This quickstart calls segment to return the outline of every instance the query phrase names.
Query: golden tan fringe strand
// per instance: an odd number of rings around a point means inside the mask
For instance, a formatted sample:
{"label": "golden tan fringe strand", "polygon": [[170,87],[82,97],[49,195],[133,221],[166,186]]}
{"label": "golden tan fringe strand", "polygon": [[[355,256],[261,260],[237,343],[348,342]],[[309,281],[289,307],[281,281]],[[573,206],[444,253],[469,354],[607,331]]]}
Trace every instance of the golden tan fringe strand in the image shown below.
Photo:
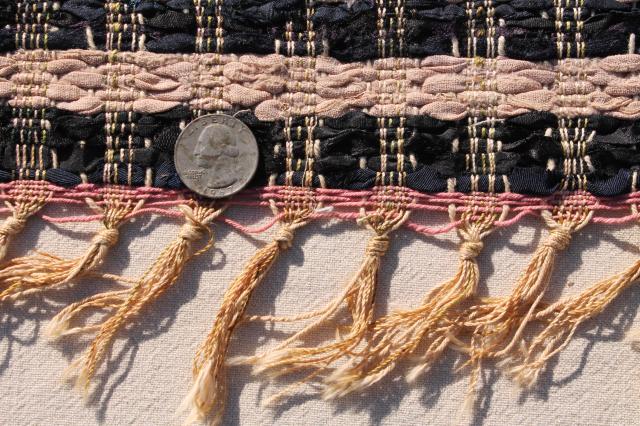
{"label": "golden tan fringe strand", "polygon": [[[507,373],[512,376],[517,383],[524,387],[531,387],[536,383],[540,373],[548,361],[564,349],[569,343],[580,325],[589,319],[598,315],[627,288],[640,278],[640,259],[623,271],[595,284],[582,293],[554,303],[536,313],[534,318],[546,324],[543,330],[527,345],[522,345],[519,352],[501,362],[502,367],[507,367]],[[635,204],[632,208],[634,214],[638,214]]]}
{"label": "golden tan fringe strand", "polygon": [[561,217],[556,221],[550,211],[542,211],[542,217],[551,231],[536,250],[532,259],[518,280],[511,295],[504,298],[486,299],[468,309],[463,316],[466,320],[465,326],[472,330],[471,345],[469,349],[470,359],[467,364],[471,365],[472,369],[467,402],[469,406],[473,405],[483,359],[491,358],[499,359],[519,347],[525,327],[534,317],[536,311],[549,284],[555,260],[559,252],[565,250],[570,242],[572,234],[583,228],[591,219],[593,212],[581,209],[574,214]]}
{"label": "golden tan fringe strand", "polygon": [[100,207],[94,200],[86,199],[89,206],[97,213],[103,216],[103,228],[94,236],[88,249],[84,255],[75,259],[65,259],[45,253],[38,252],[34,255],[26,256],[14,259],[8,262],[0,272],[0,301],[13,300],[38,292],[62,286],[68,283],[75,278],[84,275],[93,270],[104,261],[110,247],[116,244],[119,236],[118,227],[133,213],[143,205],[142,199],[134,205],[131,201],[124,202],[116,198],[105,198],[106,207]]}
{"label": "golden tan fringe strand", "polygon": [[[463,217],[463,223],[457,230],[462,242],[460,248],[460,261],[456,275],[430,292],[425,298],[421,306],[413,310],[394,312],[376,321],[370,344],[357,356],[335,370],[325,381],[326,386],[323,394],[324,398],[334,398],[343,396],[351,392],[363,390],[377,382],[393,370],[400,360],[411,355],[422,345],[426,343],[426,351],[417,361],[418,365],[409,372],[408,379],[413,380],[421,373],[429,369],[451,342],[448,326],[443,328],[442,319],[446,317],[448,312],[460,303],[475,294],[479,279],[479,273],[476,259],[483,247],[482,240],[492,231],[497,215],[492,211],[475,218]],[[455,206],[451,206],[449,212],[451,221],[456,221]],[[504,219],[508,213],[508,209],[504,209],[499,220]]]}
{"label": "golden tan fringe strand", "polygon": [[186,424],[210,418],[210,423],[216,425],[221,423],[226,402],[227,385],[226,378],[226,354],[234,329],[242,319],[252,293],[263,279],[281,253],[292,246],[294,231],[308,223],[310,211],[306,210],[285,215],[276,234],[272,241],[257,251],[245,266],[243,270],[229,286],[225,293],[212,330],[200,347],[194,360],[193,370],[194,382],[179,411],[189,411]]}
{"label": "golden tan fringe strand", "polygon": [[[209,226],[210,222],[220,215],[224,209],[198,204],[193,207],[185,205],[178,206],[186,220],[179,232],[178,237],[166,247],[142,277],[130,289],[102,293],[69,306],[54,317],[47,328],[47,333],[52,339],[68,334],[91,332],[97,330],[97,334],[86,352],[71,364],[68,371],[70,376],[76,376],[76,384],[87,391],[91,379],[105,356],[117,332],[122,328],[144,308],[159,297],[176,282],[184,267],[189,260],[211,248],[213,244],[213,234]],[[113,313],[104,319],[101,325],[93,325],[72,328],[70,324],[75,317],[89,308],[108,309]],[[194,252],[191,246],[206,236],[209,238],[205,247]]]}
{"label": "golden tan fringe strand", "polygon": [[42,209],[46,203],[50,195],[50,191],[35,187],[41,183],[32,182],[34,183],[18,183],[18,188],[15,188],[16,193],[14,202],[5,201],[5,204],[12,214],[4,220],[0,225],[0,261],[5,259],[10,241],[23,230],[28,219]]}
{"label": "golden tan fringe strand", "polygon": [[640,278],[640,259],[626,270],[609,278],[599,282],[584,292],[574,297],[559,301],[536,313],[535,319],[540,320],[547,324],[543,330],[532,341],[529,345],[523,345],[520,353],[504,361],[502,366],[512,366],[506,370],[515,380],[519,384],[524,387],[530,387],[535,384],[541,371],[549,360],[560,352],[569,344],[579,325],[602,312],[620,293]]}
{"label": "golden tan fringe strand", "polygon": [[[386,211],[367,214],[363,211],[359,223],[374,233],[367,245],[365,256],[359,268],[342,293],[328,304],[325,308],[289,319],[289,321],[317,316],[318,319],[290,337],[274,349],[260,355],[246,359],[245,363],[254,365],[254,373],[269,372],[276,376],[301,370],[312,369],[311,373],[301,381],[283,390],[271,398],[269,402],[274,402],[291,393],[296,387],[323,372],[333,362],[351,353],[364,341],[373,323],[374,305],[378,273],[381,261],[389,246],[389,234],[400,227],[408,219],[409,211]],[[344,336],[340,336],[336,329],[337,340],[318,347],[299,347],[291,346],[313,330],[327,323],[330,318],[336,314],[343,305],[347,307],[353,320]]]}

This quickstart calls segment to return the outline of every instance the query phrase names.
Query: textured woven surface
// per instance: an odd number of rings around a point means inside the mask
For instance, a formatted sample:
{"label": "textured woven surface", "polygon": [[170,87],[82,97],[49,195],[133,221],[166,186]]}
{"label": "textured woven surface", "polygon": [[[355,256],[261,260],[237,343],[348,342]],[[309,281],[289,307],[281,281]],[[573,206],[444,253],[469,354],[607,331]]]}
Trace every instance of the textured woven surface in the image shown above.
{"label": "textured woven surface", "polygon": [[[164,188],[182,188],[173,163],[173,147],[182,127],[193,117],[188,108],[181,106],[157,114],[117,113],[115,119],[128,123],[118,127],[121,143],[126,142],[126,149],[109,149],[109,138],[104,131],[109,119],[109,114],[80,115],[49,107],[43,116],[47,124],[36,121],[29,122],[29,135],[47,130],[46,140],[25,146],[20,117],[8,107],[0,107],[0,136],[0,181],[22,178],[43,178],[55,184],[69,187],[84,182],[103,183],[110,169],[108,160],[121,166],[110,177],[119,184],[136,186],[145,185]],[[489,170],[485,160],[470,165],[469,149],[488,150],[493,138],[469,136],[466,119],[446,121],[423,116],[409,116],[404,123],[406,154],[402,159],[406,187],[426,193],[444,192],[451,189],[448,179],[456,178],[455,191],[488,190],[489,180],[482,176],[474,188],[471,183],[471,175]],[[564,161],[562,132],[557,128],[557,115],[534,111],[498,121],[493,124],[493,136],[499,143],[493,157],[493,171],[504,176],[493,184],[498,191],[510,190],[515,193],[546,195],[558,190],[567,165]],[[383,161],[379,146],[380,131],[376,118],[361,112],[352,112],[338,118],[322,119],[312,132],[314,139],[313,162],[300,161],[290,177],[295,185],[302,185],[305,166],[314,172],[312,186],[343,189],[366,189],[376,185],[376,172]],[[588,116],[584,130],[591,142],[584,147],[586,158],[581,167],[589,178],[586,189],[597,196],[614,196],[631,192],[640,160],[637,149],[640,138],[637,122],[604,116]],[[304,116],[292,118],[288,125],[299,129],[287,137],[284,131],[288,126],[284,120],[272,122],[259,121],[252,112],[240,111],[235,115],[249,126],[259,141],[262,164],[251,186],[264,186],[271,176],[273,184],[284,185],[287,172],[287,152],[304,156],[309,135]],[[387,167],[395,167],[399,160],[388,156]],[[291,151],[275,148],[285,144],[289,138]],[[392,127],[386,133],[391,139],[399,133]],[[391,117],[397,123],[399,117]]]}
{"label": "textured woven surface", "polygon": [[[189,55],[138,53],[113,53],[90,51],[38,51],[22,52],[0,58],[0,98],[7,99],[10,106],[39,108],[52,107],[79,114],[93,114],[107,111],[131,111],[139,113],[160,113],[180,105],[187,105],[193,110],[231,110],[235,108],[252,108],[259,120],[270,121],[314,113],[321,117],[338,117],[351,110],[361,110],[375,116],[397,116],[404,107],[407,115],[425,115],[444,120],[458,120],[466,117],[471,102],[495,102],[497,118],[505,118],[532,111],[547,111],[567,117],[603,114],[634,120],[640,117],[640,102],[634,98],[640,93],[640,55],[630,54],[583,60],[569,60],[556,64],[500,58],[495,61],[491,84],[487,88],[472,84],[479,78],[471,72],[475,65],[466,58],[447,56],[434,56],[423,59],[403,59],[400,66],[396,58],[381,59],[368,63],[353,62],[345,63],[324,57],[315,60],[316,81],[301,84],[291,77],[303,72],[304,57],[205,54]],[[394,94],[394,82],[399,77],[393,70],[402,65],[406,78],[405,99]],[[584,80],[565,78],[561,94],[555,87],[557,73],[576,77],[579,72],[584,74]],[[109,77],[113,66],[118,67],[117,91],[109,90],[113,82]],[[314,94],[314,105],[305,104],[305,94]]]}
{"label": "textured woven surface", "polygon": [[[46,236],[45,248],[66,259],[41,252],[24,257],[11,252],[0,272],[0,299],[12,312],[5,312],[6,367],[39,336],[38,324],[55,312],[46,335],[64,342],[57,348],[73,359],[70,370],[80,388],[97,383],[97,422],[165,424],[187,385],[166,372],[190,340],[205,337],[194,356],[192,388],[185,399],[189,418],[223,423],[229,368],[233,386],[227,423],[273,423],[269,414],[249,417],[242,388],[247,378],[228,362],[234,352],[268,351],[246,360],[256,373],[306,371],[327,399],[340,397],[335,422],[366,422],[352,412],[370,411],[371,423],[412,423],[401,408],[405,382],[419,377],[422,402],[435,410],[411,406],[409,416],[434,423],[459,423],[461,402],[475,406],[472,423],[562,423],[570,416],[577,423],[628,422],[621,413],[603,408],[604,393],[578,398],[581,410],[536,402],[581,380],[590,360],[573,345],[567,353],[578,370],[557,381],[551,377],[556,356],[579,330],[597,330],[586,340],[619,340],[632,322],[636,296],[617,297],[640,278],[633,228],[597,227],[638,223],[640,54],[636,40],[640,19],[637,3],[602,0],[358,0],[345,2],[306,0],[29,0],[0,2],[0,194],[7,216],[0,224],[0,260],[13,240],[33,246],[32,222],[102,223],[81,255],[58,246],[70,236],[85,237],[79,224],[63,239]],[[230,113],[247,124],[257,137],[262,161],[252,189],[215,205],[183,190],[172,163],[172,151],[179,132],[193,119],[209,113]],[[184,313],[200,315],[187,332],[143,360],[146,383],[168,395],[159,410],[137,381],[124,400],[118,389],[148,341],[168,342]],[[491,399],[498,375],[493,363],[520,385],[540,385],[519,401],[533,417],[512,416],[514,401]],[[295,318],[310,322],[294,335],[295,321],[272,317],[261,320],[289,325],[262,328],[245,324],[246,313],[292,314],[321,306],[328,307]],[[324,414],[331,406],[304,398],[287,398],[275,420],[286,425],[301,410]],[[21,421],[23,403],[13,403],[13,395],[35,404],[41,395],[24,386],[26,371],[17,380],[9,375],[8,411]],[[628,375],[633,354],[620,362],[612,355],[598,365],[597,378],[607,377],[616,404],[627,390],[607,368],[613,363]],[[136,276],[127,290],[107,291],[95,277],[104,269]],[[213,246],[215,236],[232,245],[216,244],[213,269],[200,255]],[[131,353],[108,355],[115,340],[133,343]],[[458,388],[456,359],[465,364],[469,387]],[[63,411],[79,423],[91,416],[74,408]],[[531,231],[530,215],[537,215],[545,237]],[[171,231],[158,217],[181,220],[181,228]],[[202,290],[212,268],[220,285]],[[268,232],[266,243],[236,236]],[[351,222],[367,229],[367,238],[344,224]],[[40,359],[61,359],[38,347]],[[249,228],[237,220],[255,221],[267,222]],[[82,318],[95,309],[102,310],[100,318]],[[306,342],[303,335],[313,329],[315,342]],[[67,208],[51,217],[44,209]],[[62,411],[55,404],[41,404],[52,412]],[[331,287],[347,281],[343,291]],[[199,327],[213,323],[208,334]]]}
{"label": "textured woven surface", "polygon": [[[308,41],[318,55],[328,54],[346,61],[378,58],[379,12],[383,10],[385,31],[390,39],[403,40],[386,56],[398,56],[401,48],[408,56],[419,57],[441,54],[465,54],[471,43],[467,36],[467,1],[426,0],[404,1],[402,13],[392,4],[367,0],[315,2],[313,16],[307,17],[305,0],[282,0],[260,1],[229,0],[212,2],[205,0],[143,0],[131,2],[115,0],[64,0],[55,2],[58,7],[45,0],[32,0],[28,8],[22,1],[20,11],[11,1],[0,10],[0,23],[13,21],[16,12],[26,14],[26,21],[37,25],[2,29],[0,50],[11,50],[17,47],[60,49],[78,48],[89,49],[148,50],[152,52],[206,52],[235,53],[251,52],[260,54],[279,53],[307,54]],[[632,2],[614,2],[606,0],[586,0],[578,7],[557,8],[552,0],[533,2],[504,0],[493,3],[497,31],[493,35],[499,40],[501,54],[516,58],[538,60],[555,59],[557,46],[556,21],[587,21],[581,29],[567,26],[568,33],[582,32],[587,56],[603,56],[620,53],[637,52],[634,40],[639,28],[638,12],[632,10]],[[488,36],[479,32],[476,42],[479,56],[485,56]],[[309,37],[307,22],[310,17],[316,37]],[[393,23],[400,16],[405,23],[401,32]],[[482,18],[485,10],[473,11],[473,17]],[[52,29],[45,40],[45,23]],[[117,21],[124,25],[106,27]]]}
{"label": "textured woven surface", "polygon": [[[3,130],[1,179],[44,179],[60,185],[95,183],[176,187],[180,185],[171,162],[172,148],[181,127],[200,114],[248,109],[264,124],[247,115],[261,146],[263,170],[258,173],[257,184],[357,189],[378,185],[405,186],[425,192],[470,191],[547,194],[557,190],[586,190],[605,197],[634,190],[637,165],[634,123],[605,121],[602,116],[634,121],[640,115],[638,69],[635,38],[638,11],[631,4],[593,1],[527,3],[513,0],[495,3],[410,1],[358,1],[349,3],[288,1],[256,2],[228,1],[59,1],[32,0],[3,6],[3,17],[8,23],[0,37],[8,53],[0,62],[0,95],[7,103],[0,115]],[[514,126],[527,132],[511,137]],[[554,116],[528,116],[532,113],[549,112]],[[267,51],[254,38],[272,45]],[[538,62],[518,60],[524,55]],[[358,116],[356,110],[377,118]]]}

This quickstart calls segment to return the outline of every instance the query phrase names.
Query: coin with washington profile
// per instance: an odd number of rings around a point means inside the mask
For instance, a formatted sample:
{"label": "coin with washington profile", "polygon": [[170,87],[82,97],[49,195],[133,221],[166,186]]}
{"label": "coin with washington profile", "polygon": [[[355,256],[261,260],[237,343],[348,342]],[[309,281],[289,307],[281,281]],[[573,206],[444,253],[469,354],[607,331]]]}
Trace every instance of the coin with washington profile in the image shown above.
{"label": "coin with washington profile", "polygon": [[174,160],[176,169],[183,183],[191,190],[200,195],[210,198],[224,198],[239,192],[251,181],[257,169],[259,157],[256,139],[250,129],[240,120],[231,116],[223,114],[210,114],[198,118],[188,124],[177,139],[174,151]]}

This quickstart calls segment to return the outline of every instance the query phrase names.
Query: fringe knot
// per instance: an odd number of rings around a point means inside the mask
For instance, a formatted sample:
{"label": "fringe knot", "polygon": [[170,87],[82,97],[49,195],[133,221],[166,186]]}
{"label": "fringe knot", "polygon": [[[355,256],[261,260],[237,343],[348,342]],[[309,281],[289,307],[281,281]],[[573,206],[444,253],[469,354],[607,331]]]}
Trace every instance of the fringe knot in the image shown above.
{"label": "fringe knot", "polygon": [[462,260],[473,260],[479,255],[482,250],[484,245],[482,241],[463,241],[462,245],[461,245],[459,254]]}
{"label": "fringe knot", "polygon": [[12,236],[16,235],[21,232],[24,228],[27,221],[26,219],[14,216],[8,216],[0,226],[0,235],[8,236]]}
{"label": "fringe knot", "polygon": [[546,240],[544,241],[542,245],[553,249],[557,251],[561,251],[566,249],[570,243],[571,239],[571,229],[565,226],[559,226],[552,229]]}
{"label": "fringe knot", "polygon": [[117,242],[119,237],[119,231],[115,228],[104,228],[99,231],[96,234],[93,238],[92,243],[96,245],[100,245],[110,247],[114,246]]}
{"label": "fringe knot", "polygon": [[178,236],[180,238],[188,241],[193,242],[197,241],[203,238],[207,228],[203,223],[197,221],[193,218],[187,216],[187,221],[182,226],[179,231]]}
{"label": "fringe knot", "polygon": [[290,226],[286,225],[282,225],[278,230],[274,238],[278,245],[282,250],[288,249],[292,247],[294,235],[293,230]]}
{"label": "fringe knot", "polygon": [[373,256],[380,257],[384,256],[387,251],[389,247],[389,237],[385,234],[381,235],[376,235],[370,238],[367,245],[365,253],[366,253],[366,256]]}

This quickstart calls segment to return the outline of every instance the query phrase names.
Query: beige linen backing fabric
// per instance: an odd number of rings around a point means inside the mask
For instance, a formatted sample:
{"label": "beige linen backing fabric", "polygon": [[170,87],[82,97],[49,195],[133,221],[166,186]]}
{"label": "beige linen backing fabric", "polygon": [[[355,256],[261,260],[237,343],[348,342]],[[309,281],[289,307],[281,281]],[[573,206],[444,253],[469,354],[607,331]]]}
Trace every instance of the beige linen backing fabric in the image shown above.
{"label": "beige linen backing fabric", "polygon": [[[79,348],[46,342],[41,330],[59,307],[103,290],[108,282],[87,279],[74,289],[32,298],[19,308],[4,307],[0,335],[0,425],[177,425],[183,420],[174,413],[190,385],[192,355],[210,328],[225,287],[260,244],[219,224],[216,249],[190,262],[176,285],[118,339],[110,358],[108,378],[85,403],[75,390],[63,384],[60,375]],[[225,425],[416,425],[420,424],[527,425],[627,425],[640,424],[640,353],[634,352],[624,336],[640,329],[636,314],[640,303],[640,288],[633,286],[599,317],[580,329],[579,335],[560,356],[535,392],[523,394],[507,378],[486,374],[480,410],[472,417],[462,410],[467,384],[466,376],[451,374],[451,356],[412,387],[393,374],[365,395],[352,395],[336,404],[301,395],[272,410],[260,404],[278,388],[253,379],[248,368],[230,368],[230,394]],[[248,313],[288,315],[322,305],[339,290],[360,261],[359,256],[346,256],[345,252],[362,253],[368,232],[346,223],[316,221],[298,232],[299,244],[275,266],[251,302]],[[378,299],[382,310],[418,302],[428,290],[455,271],[457,238],[453,231],[443,236],[418,238],[411,231],[400,230],[391,237],[391,246],[381,269]],[[594,224],[577,234],[553,274],[550,298],[575,293],[596,281],[624,268],[637,256],[640,237],[633,226],[605,228]],[[496,231],[497,237],[486,238],[485,248],[478,259],[481,273],[481,294],[509,294],[514,274],[524,268],[543,234],[535,219],[525,219],[517,226]],[[125,233],[106,262],[106,271],[140,277],[158,251],[172,239],[179,225],[168,219],[142,220],[142,233]],[[83,246],[72,242],[92,234],[99,224],[49,225],[33,220],[9,255],[23,255],[32,247],[69,257],[82,253]],[[252,354],[259,343],[279,340],[279,333],[259,325],[241,326],[231,346],[231,355]],[[233,213],[246,224],[257,224],[268,214],[244,209]],[[51,208],[44,213],[53,215],[62,213]]]}

